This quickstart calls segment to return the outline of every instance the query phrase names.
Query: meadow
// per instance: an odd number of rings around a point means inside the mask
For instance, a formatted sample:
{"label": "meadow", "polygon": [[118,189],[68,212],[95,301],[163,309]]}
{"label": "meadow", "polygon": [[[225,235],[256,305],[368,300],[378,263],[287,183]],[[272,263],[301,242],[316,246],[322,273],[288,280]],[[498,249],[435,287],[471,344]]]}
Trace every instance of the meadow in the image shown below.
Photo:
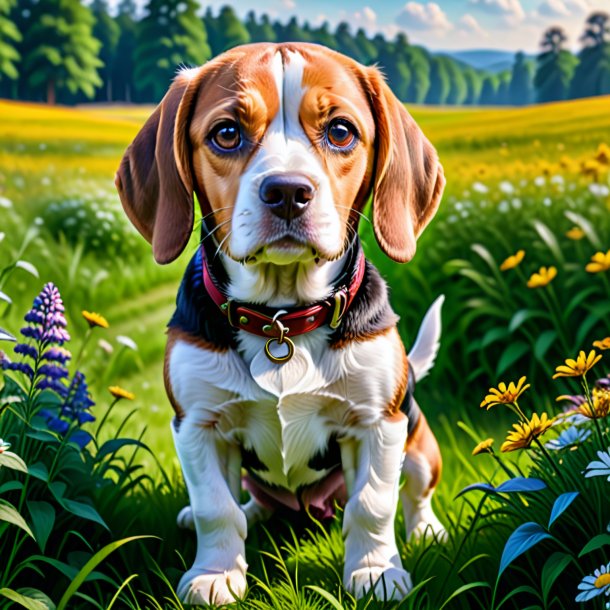
{"label": "meadow", "polygon": [[[367,251],[389,282],[404,339],[409,346],[426,309],[438,294],[445,293],[442,348],[434,371],[418,386],[416,395],[441,443],[445,469],[434,504],[449,533],[447,541],[411,541],[400,546],[405,565],[413,574],[416,589],[395,608],[604,608],[603,594],[577,604],[578,583],[608,562],[610,508],[605,477],[581,475],[594,460],[609,447],[604,382],[593,393],[594,380],[610,374],[603,342],[596,349],[603,357],[588,374],[588,385],[581,389],[582,376],[551,379],[557,366],[610,335],[610,117],[607,97],[518,109],[410,109],[437,148],[447,176],[447,188],[439,214],[421,238],[415,259],[406,266],[394,265],[379,252],[366,222],[360,227]],[[161,382],[164,334],[182,271],[199,238],[196,234],[183,258],[169,267],[156,266],[148,247],[124,218],[112,181],[120,156],[152,109],[148,107],[54,108],[0,101],[0,327],[17,336],[36,295],[50,281],[61,291],[73,357],[70,374],[83,370],[95,405],[85,408],[97,421],[73,425],[93,436],[83,451],[35,415],[38,408],[60,409],[57,396],[31,390],[22,371],[6,371],[0,398],[0,437],[13,445],[0,453],[0,508],[10,502],[25,519],[23,523],[0,517],[0,553],[10,559],[1,571],[0,594],[15,603],[34,608],[181,608],[172,588],[181,569],[192,560],[193,535],[175,528],[175,514],[187,502],[169,433],[170,409]],[[247,539],[252,586],[241,608],[351,608],[357,605],[341,588],[340,521],[324,524],[285,515],[255,529]],[[494,436],[498,446],[515,420],[531,426],[528,450],[471,455],[474,446]],[[585,395],[574,407],[587,410],[578,426],[560,418],[555,426],[533,425],[534,413],[560,414],[559,394]],[[532,386],[522,400],[514,393],[490,411],[479,406],[489,387],[524,376]],[[520,554],[501,556],[511,533],[525,525]],[[90,326],[81,310],[100,312],[110,327]],[[375,599],[364,599],[356,607],[382,607]],[[477,487],[456,498],[465,487],[478,482],[497,487]],[[112,395],[107,386],[121,386],[128,395]],[[156,536],[145,540],[117,543],[129,536]],[[0,348],[18,362],[7,341]],[[28,473],[19,470],[19,457],[26,462]],[[56,570],[49,580],[41,566]]]}

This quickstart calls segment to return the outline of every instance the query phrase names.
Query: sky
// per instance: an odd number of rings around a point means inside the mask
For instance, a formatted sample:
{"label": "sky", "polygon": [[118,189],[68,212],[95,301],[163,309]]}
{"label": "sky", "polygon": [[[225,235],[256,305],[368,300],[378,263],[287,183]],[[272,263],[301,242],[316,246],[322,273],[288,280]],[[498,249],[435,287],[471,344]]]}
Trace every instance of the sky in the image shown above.
{"label": "sky", "polygon": [[381,32],[390,37],[401,31],[405,32],[412,43],[422,45],[432,50],[483,49],[522,50],[528,53],[536,53],[543,32],[548,26],[559,25],[565,29],[569,37],[569,46],[576,50],[586,16],[599,9],[610,13],[610,0],[408,0],[363,1],[342,0],[214,0],[209,4],[215,9],[230,3],[241,17],[252,9],[258,14],[265,12],[275,19],[286,21],[293,15],[316,26],[327,20],[332,26],[341,21],[349,22],[354,30],[361,26],[371,34]]}

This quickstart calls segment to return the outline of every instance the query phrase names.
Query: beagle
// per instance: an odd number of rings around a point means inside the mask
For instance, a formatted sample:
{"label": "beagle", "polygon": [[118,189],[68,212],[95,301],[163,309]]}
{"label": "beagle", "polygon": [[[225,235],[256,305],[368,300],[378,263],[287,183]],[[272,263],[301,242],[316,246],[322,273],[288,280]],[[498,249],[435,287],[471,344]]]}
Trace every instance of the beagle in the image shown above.
{"label": "beagle", "polygon": [[[374,233],[382,250],[394,261],[408,262],[415,253],[417,238],[437,210],[446,180],[435,150],[374,67],[367,67],[322,46],[297,43],[275,44],[260,43],[234,48],[198,68],[182,70],[125,154],[115,180],[127,216],[151,244],[156,261],[166,265],[182,253],[194,228],[194,197],[203,212],[201,244],[188,266],[177,297],[177,307],[169,325],[164,375],[168,397],[175,411],[171,430],[191,501],[178,517],[179,524],[195,529],[198,547],[192,568],[183,575],[177,590],[180,598],[190,604],[225,604],[243,596],[246,590],[245,542],[248,524],[267,517],[280,505],[328,516],[337,502],[344,506],[343,529],[345,544],[344,585],[359,598],[372,588],[380,598],[399,599],[412,587],[410,576],[401,565],[393,526],[400,492],[408,533],[444,532],[430,505],[441,470],[440,448],[412,395],[415,379],[421,379],[434,362],[440,333],[440,298],[427,314],[417,341],[408,358],[398,333],[386,286],[376,268],[364,258],[356,229],[371,195]],[[240,504],[243,486],[251,493],[249,502]],[[401,471],[407,479],[399,490]]]}

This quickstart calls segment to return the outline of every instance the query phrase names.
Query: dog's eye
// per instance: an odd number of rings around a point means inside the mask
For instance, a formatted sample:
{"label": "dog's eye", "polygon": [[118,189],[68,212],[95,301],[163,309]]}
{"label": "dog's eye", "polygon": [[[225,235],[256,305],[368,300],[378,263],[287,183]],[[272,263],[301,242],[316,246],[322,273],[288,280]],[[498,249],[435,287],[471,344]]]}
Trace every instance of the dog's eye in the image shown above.
{"label": "dog's eye", "polygon": [[353,144],[357,136],[356,128],[348,121],[344,119],[335,119],[329,123],[327,130],[327,141],[334,147],[340,149],[347,149]]}
{"label": "dog's eye", "polygon": [[241,137],[239,127],[235,121],[225,120],[214,128],[210,136],[210,138],[217,147],[224,150],[232,150],[237,148],[241,142]]}

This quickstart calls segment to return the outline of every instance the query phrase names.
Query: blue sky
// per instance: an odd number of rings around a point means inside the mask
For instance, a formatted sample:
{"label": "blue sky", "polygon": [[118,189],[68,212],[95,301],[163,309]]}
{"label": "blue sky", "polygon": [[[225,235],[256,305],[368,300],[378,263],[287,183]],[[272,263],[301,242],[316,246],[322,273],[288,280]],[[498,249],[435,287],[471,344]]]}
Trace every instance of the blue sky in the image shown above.
{"label": "blue sky", "polygon": [[543,30],[552,25],[560,25],[568,32],[570,45],[576,50],[586,16],[596,9],[610,12],[610,0],[388,0],[384,1],[322,0],[213,0],[210,6],[217,8],[225,4],[232,4],[240,15],[244,15],[250,10],[260,13],[265,12],[274,18],[284,21],[293,15],[317,25],[325,20],[333,25],[343,20],[348,21],[354,29],[363,27],[372,34],[379,31],[391,36],[405,30],[411,42],[423,45],[433,50],[481,48],[536,52]]}

